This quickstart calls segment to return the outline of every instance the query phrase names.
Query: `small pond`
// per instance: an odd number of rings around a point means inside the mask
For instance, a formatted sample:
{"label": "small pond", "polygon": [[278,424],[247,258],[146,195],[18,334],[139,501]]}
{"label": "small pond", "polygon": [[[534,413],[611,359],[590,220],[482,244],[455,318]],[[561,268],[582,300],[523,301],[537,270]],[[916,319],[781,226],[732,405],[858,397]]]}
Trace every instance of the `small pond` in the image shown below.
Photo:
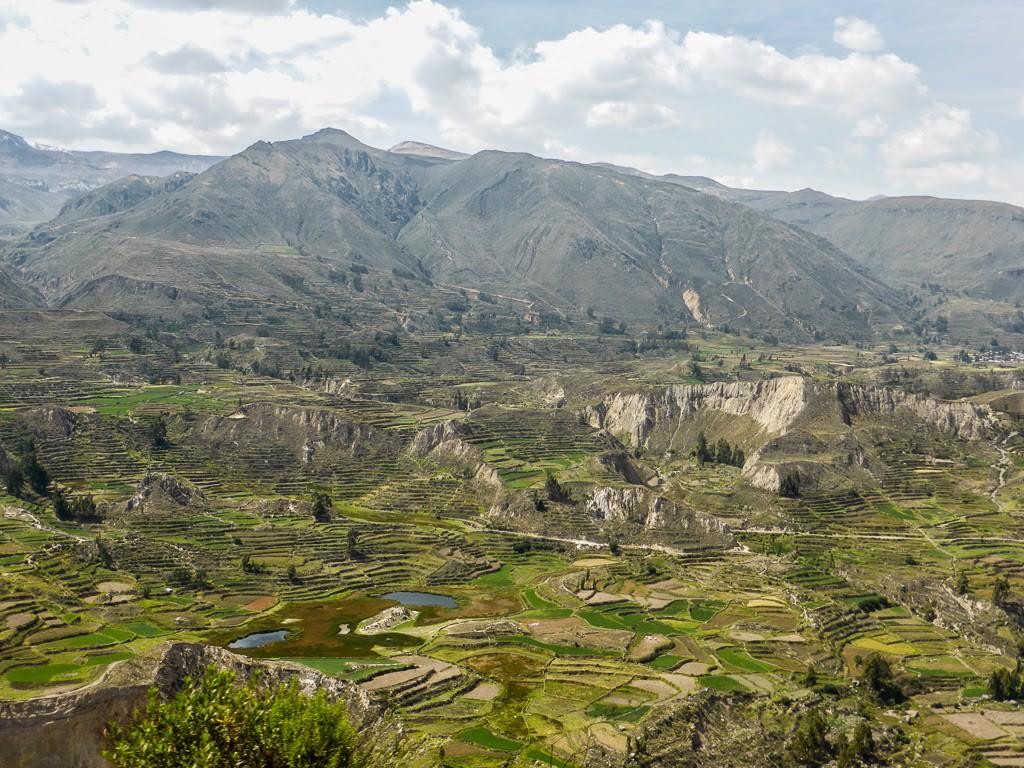
{"label": "small pond", "polygon": [[382,599],[392,600],[411,607],[432,607],[455,608],[459,605],[454,599],[446,595],[430,593],[410,591],[397,591],[382,595]]}
{"label": "small pond", "polygon": [[246,635],[229,643],[228,648],[235,649],[248,649],[261,647],[284,640],[289,634],[288,630],[280,630],[254,633]]}

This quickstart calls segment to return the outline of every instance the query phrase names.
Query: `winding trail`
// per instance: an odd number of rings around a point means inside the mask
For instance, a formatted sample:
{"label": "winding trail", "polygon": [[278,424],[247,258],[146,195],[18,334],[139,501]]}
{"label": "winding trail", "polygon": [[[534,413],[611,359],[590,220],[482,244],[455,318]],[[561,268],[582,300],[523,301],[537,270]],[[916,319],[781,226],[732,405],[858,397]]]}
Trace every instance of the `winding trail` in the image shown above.
{"label": "winding trail", "polygon": [[1012,463],[1009,453],[1005,446],[1012,438],[1017,437],[1019,433],[1015,431],[1008,434],[1000,443],[996,444],[996,448],[1000,453],[1000,459],[998,463],[999,471],[998,482],[991,492],[990,497],[992,501],[1000,512],[1005,511],[1003,503],[998,498],[999,492],[1004,488],[1007,483],[1007,474]]}

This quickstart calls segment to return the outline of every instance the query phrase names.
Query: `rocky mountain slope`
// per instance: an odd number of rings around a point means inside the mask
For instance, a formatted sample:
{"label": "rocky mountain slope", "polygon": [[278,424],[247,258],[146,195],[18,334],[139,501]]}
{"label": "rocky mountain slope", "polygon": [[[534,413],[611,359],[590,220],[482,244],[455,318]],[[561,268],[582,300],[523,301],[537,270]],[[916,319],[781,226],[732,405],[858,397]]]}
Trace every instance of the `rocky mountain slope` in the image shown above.
{"label": "rocky mountain slope", "polygon": [[[821,236],[882,277],[913,288],[932,282],[950,290],[966,290],[972,295],[1017,301],[1024,297],[1024,208],[1000,202],[950,199],[922,196],[877,198],[864,201],[844,199],[809,188],[791,192],[731,188],[706,177],[671,175],[652,177],[696,189],[710,195],[746,206],[780,220]],[[632,169],[615,168],[624,174],[646,176]]]}
{"label": "rocky mountain slope", "polygon": [[[525,298],[556,314],[568,310],[630,322],[730,326],[793,338],[863,336],[897,321],[903,309],[900,297],[823,240],[745,208],[676,184],[621,174],[602,168],[489,150],[461,160],[459,154],[408,143],[391,152],[368,147],[342,131],[326,129],[299,140],[256,144],[196,176],[137,192],[144,182],[123,182],[103,190],[3,250],[5,258],[57,303],[76,295],[76,306],[97,306],[81,299],[86,285],[97,301],[116,303],[116,279],[159,284],[169,277],[152,269],[155,260],[171,264],[171,285],[181,292],[201,291],[202,260],[213,248],[237,254],[220,261],[217,274],[228,281],[242,268],[251,274],[261,254],[273,253],[276,262],[351,264]],[[101,297],[93,287],[105,280]]]}

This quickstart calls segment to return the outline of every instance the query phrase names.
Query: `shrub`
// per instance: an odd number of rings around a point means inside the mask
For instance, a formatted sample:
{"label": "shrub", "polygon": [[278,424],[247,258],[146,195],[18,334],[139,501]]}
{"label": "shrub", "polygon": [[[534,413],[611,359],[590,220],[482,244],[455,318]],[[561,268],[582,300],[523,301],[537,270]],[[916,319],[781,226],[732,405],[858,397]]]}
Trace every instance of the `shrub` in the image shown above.
{"label": "shrub", "polygon": [[296,683],[264,689],[256,679],[240,686],[233,672],[210,670],[199,680],[188,680],[182,691],[168,701],[162,701],[156,691],[151,689],[145,713],[123,728],[114,723],[108,727],[109,747],[103,755],[118,768],[323,768],[344,768],[366,765],[357,750],[355,731],[349,723],[344,704],[330,702],[321,690],[311,696],[302,695]]}

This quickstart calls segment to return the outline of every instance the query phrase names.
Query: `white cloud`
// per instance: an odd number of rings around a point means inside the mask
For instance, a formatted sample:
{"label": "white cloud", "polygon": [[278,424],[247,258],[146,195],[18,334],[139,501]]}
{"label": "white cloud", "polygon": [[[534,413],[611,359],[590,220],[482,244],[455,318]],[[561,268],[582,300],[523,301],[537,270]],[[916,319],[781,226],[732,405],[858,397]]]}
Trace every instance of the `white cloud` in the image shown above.
{"label": "white cloud", "polygon": [[795,150],[785,143],[771,132],[765,131],[758,136],[752,147],[753,166],[758,172],[768,172],[780,169],[789,165],[795,157]]}
{"label": "white cloud", "polygon": [[833,40],[843,47],[856,52],[867,53],[879,51],[885,48],[885,41],[877,27],[869,22],[859,18],[842,16],[835,18]]}
{"label": "white cloud", "polygon": [[626,127],[647,130],[653,130],[680,126],[682,121],[672,108],[661,104],[640,104],[628,102],[603,101],[593,105],[587,110],[585,124],[589,127]]}
{"label": "white cloud", "polygon": [[893,167],[918,167],[941,161],[962,160],[981,154],[993,153],[998,147],[998,139],[991,131],[975,129],[972,124],[971,113],[967,110],[936,103],[923,114],[913,126],[895,133],[881,145],[881,149],[886,162]]}
{"label": "white cloud", "polygon": [[999,170],[990,165],[991,157],[998,149],[999,143],[997,136],[991,131],[974,128],[970,111],[936,103],[920,116],[917,122],[908,128],[894,133],[880,145],[888,177],[896,183],[916,190],[997,188],[1001,185]]}
{"label": "white cloud", "polygon": [[854,52],[841,59],[811,52],[790,58],[768,44],[736,36],[691,31],[685,37],[682,54],[690,69],[705,81],[755,99],[794,107],[811,106],[836,110],[843,114],[855,116],[899,107],[924,95],[926,90],[919,78],[919,68],[893,54],[874,56]]}
{"label": "white cloud", "polygon": [[[917,67],[895,56],[852,52],[840,58],[811,52],[791,57],[763,42],[734,35],[672,31],[659,22],[575,30],[561,38],[539,42],[506,58],[497,55],[458,11],[431,0],[418,0],[362,22],[305,10],[289,0],[106,0],[102,3],[0,0],[0,19],[7,4],[17,5],[18,22],[0,26],[0,125],[38,140],[129,149],[173,148],[189,151],[233,151],[259,138],[279,139],[328,125],[367,129],[366,141],[405,139],[374,115],[381,100],[397,99],[434,126],[439,138],[468,151],[489,146],[541,150],[551,138],[573,145],[587,129],[666,131],[695,126],[693,100],[724,93],[770,105],[826,110],[854,123],[916,104],[925,92]],[[94,89],[96,101],[77,122],[69,109],[34,111],[24,93],[47,83],[66,88],[77,85]]]}
{"label": "white cloud", "polygon": [[852,132],[854,137],[866,139],[882,137],[887,132],[888,126],[884,118],[878,114],[861,118],[857,121]]}

